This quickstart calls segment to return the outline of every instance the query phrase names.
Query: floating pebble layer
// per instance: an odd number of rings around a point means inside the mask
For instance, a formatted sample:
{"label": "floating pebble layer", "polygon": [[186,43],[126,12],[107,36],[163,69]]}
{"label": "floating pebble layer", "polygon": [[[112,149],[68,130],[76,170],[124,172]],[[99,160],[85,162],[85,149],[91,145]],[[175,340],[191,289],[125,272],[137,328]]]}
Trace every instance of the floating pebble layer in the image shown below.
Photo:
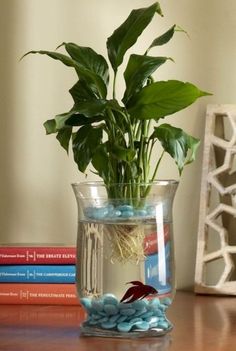
{"label": "floating pebble layer", "polygon": [[84,213],[85,217],[89,219],[100,220],[120,220],[136,218],[144,218],[142,219],[154,217],[155,213],[155,206],[147,205],[140,209],[136,209],[131,205],[121,205],[115,206],[111,204],[109,204],[109,205],[101,207],[87,207],[84,209]]}
{"label": "floating pebble layer", "polygon": [[88,317],[84,324],[86,326],[94,327],[107,330],[111,330],[121,332],[145,332],[156,328],[163,331],[166,331],[172,328],[171,324],[167,319],[165,315],[165,311],[171,303],[171,298],[165,298],[161,300],[158,298],[154,298],[150,300],[145,299],[136,301],[132,303],[120,303],[114,295],[110,294],[104,294],[100,299],[81,298],[80,302],[84,307],[88,313]]}

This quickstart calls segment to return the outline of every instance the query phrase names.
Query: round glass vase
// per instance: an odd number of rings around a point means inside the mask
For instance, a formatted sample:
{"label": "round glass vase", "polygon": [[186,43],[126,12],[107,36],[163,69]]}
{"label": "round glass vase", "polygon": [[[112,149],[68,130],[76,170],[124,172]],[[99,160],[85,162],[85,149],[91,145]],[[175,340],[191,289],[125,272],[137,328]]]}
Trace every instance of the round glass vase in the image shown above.
{"label": "round glass vase", "polygon": [[172,206],[178,182],[174,180],[164,180],[145,184],[114,184],[106,187],[103,182],[86,182],[72,184],[78,206],[77,264],[76,285],[79,298],[87,313],[87,318],[81,326],[81,334],[89,336],[118,337],[147,337],[164,335],[172,329],[172,325],[166,316],[166,311],[173,299],[175,292],[174,250],[172,218]]}

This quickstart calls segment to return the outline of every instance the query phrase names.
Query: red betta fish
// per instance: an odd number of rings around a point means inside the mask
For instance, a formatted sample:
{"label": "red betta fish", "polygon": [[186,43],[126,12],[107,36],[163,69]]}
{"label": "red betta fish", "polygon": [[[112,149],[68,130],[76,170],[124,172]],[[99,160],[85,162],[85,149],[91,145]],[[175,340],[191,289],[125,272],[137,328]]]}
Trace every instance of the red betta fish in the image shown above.
{"label": "red betta fish", "polygon": [[126,292],[120,301],[121,302],[126,303],[130,303],[140,299],[142,299],[149,295],[157,294],[158,292],[155,288],[149,285],[144,285],[142,282],[138,281],[132,281],[127,283],[128,284],[132,284],[135,286],[130,287]]}

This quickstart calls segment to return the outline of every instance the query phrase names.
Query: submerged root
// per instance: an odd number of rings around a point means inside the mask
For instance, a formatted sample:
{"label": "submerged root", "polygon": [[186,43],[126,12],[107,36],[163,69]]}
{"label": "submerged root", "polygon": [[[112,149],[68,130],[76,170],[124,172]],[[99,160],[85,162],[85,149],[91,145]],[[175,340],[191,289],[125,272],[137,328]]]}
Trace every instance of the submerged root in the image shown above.
{"label": "submerged root", "polygon": [[145,239],[144,229],[142,225],[133,226],[129,225],[114,225],[104,228],[104,232],[108,237],[110,242],[111,248],[111,257],[110,255],[111,262],[118,261],[124,263],[132,261],[138,264],[140,260],[144,260],[145,258],[144,250],[143,245],[144,237]]}

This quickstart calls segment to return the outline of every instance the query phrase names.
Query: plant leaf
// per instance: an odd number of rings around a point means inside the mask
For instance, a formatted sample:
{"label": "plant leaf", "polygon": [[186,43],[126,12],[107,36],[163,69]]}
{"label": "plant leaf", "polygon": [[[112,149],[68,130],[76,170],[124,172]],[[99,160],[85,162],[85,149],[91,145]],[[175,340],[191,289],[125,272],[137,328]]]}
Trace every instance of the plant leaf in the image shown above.
{"label": "plant leaf", "polygon": [[133,96],[133,98],[129,100],[127,108],[131,116],[140,119],[159,119],[172,114],[185,108],[193,103],[197,98],[211,94],[200,90],[192,84],[187,82],[185,83],[180,81],[174,80],[170,80],[168,81],[161,81],[153,83],[145,87],[139,92]]}
{"label": "plant leaf", "polygon": [[61,129],[58,133],[56,137],[60,144],[67,152],[68,153],[70,139],[72,134],[72,127],[68,127]]}
{"label": "plant leaf", "polygon": [[60,53],[42,50],[39,51],[31,51],[25,54],[21,59],[26,56],[30,54],[37,54],[46,55],[53,59],[61,61],[61,62],[67,66],[75,68],[76,71],[80,79],[87,82],[91,90],[95,93],[97,97],[101,97],[105,99],[107,91],[106,86],[104,82],[100,76],[92,71],[86,68],[68,56]]}
{"label": "plant leaf", "polygon": [[73,108],[73,111],[76,112],[80,113],[87,117],[92,117],[96,115],[100,115],[103,114],[103,113],[106,108],[107,104],[107,100],[99,99],[95,99],[97,100],[91,100],[78,102]]}
{"label": "plant leaf", "polygon": [[150,138],[157,138],[161,143],[163,148],[175,161],[178,167],[179,172],[181,176],[184,166],[194,161],[196,154],[197,149],[200,143],[199,140],[185,133],[182,129],[174,127],[168,124],[163,124],[154,128],[154,131]]}
{"label": "plant leaf", "polygon": [[173,25],[170,29],[160,36],[153,40],[153,41],[149,47],[146,52],[146,54],[148,53],[150,49],[156,46],[160,46],[165,44],[169,42],[172,38],[176,30],[176,25]]}
{"label": "plant leaf", "polygon": [[148,25],[151,21],[153,17],[156,12],[162,15],[161,9],[159,3],[157,2],[152,5],[148,7],[132,10],[130,14],[124,23],[114,31],[112,35],[108,38],[107,43],[108,56],[114,71],[116,72],[118,67],[120,66],[123,61],[123,58],[126,52],[130,47],[134,45],[140,35],[143,31]]}
{"label": "plant leaf", "polygon": [[160,66],[165,63],[168,58],[166,57],[154,57],[143,55],[138,55],[132,54],[129,59],[124,75],[125,80],[126,84],[126,90],[124,96],[122,100],[125,103],[136,93],[144,86],[149,76]]}
{"label": "plant leaf", "polygon": [[112,171],[109,166],[110,164],[110,160],[107,151],[106,144],[102,144],[97,147],[92,159],[92,164],[95,169],[98,173],[99,176],[104,180],[105,184],[107,184],[110,178]]}
{"label": "plant leaf", "polygon": [[127,162],[131,162],[134,158],[136,154],[136,152],[134,149],[128,148],[123,147],[117,144],[113,144],[109,150],[112,154],[113,155],[119,160]]}
{"label": "plant leaf", "polygon": [[55,119],[50,119],[52,120],[48,120],[43,124],[46,131],[46,134],[52,134],[57,132],[56,126],[56,122]]}
{"label": "plant leaf", "polygon": [[73,59],[85,68],[93,72],[102,78],[106,86],[109,82],[109,68],[107,63],[104,57],[101,55],[95,52],[92,48],[79,46],[77,44],[73,43],[65,43],[61,44],[64,45],[66,50],[71,57]]}
{"label": "plant leaf", "polygon": [[77,131],[77,132],[73,134],[72,147],[73,147],[74,159],[80,171],[83,172],[85,171],[92,158],[95,153],[97,148],[100,144],[102,140],[102,134],[103,136],[102,128],[95,128],[90,125],[86,125],[82,127]]}
{"label": "plant leaf", "polygon": [[69,91],[75,103],[75,104],[82,101],[95,99],[97,98],[96,96],[87,84],[87,82],[82,80],[79,80]]}

